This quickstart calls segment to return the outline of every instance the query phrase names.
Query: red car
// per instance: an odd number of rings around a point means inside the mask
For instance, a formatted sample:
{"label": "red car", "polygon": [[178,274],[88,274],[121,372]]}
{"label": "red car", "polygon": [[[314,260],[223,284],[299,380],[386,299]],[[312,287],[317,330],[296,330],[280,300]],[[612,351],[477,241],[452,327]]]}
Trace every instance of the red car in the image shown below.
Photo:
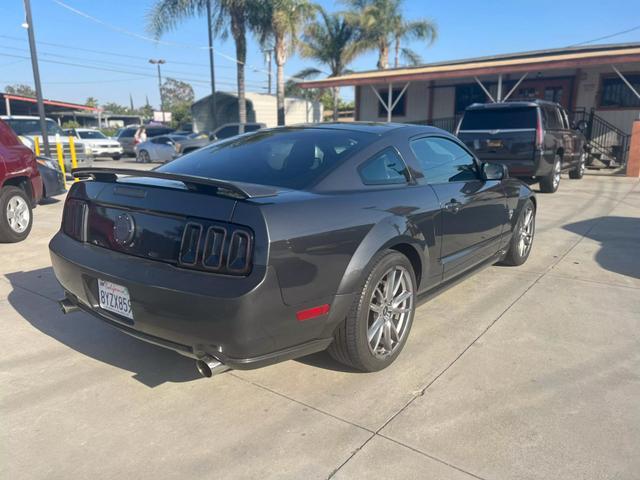
{"label": "red car", "polygon": [[4,121],[0,120],[0,242],[9,243],[22,241],[27,237],[31,229],[33,221],[32,211],[43,196],[43,183],[38,168],[35,156],[31,149],[22,144],[11,128]]}

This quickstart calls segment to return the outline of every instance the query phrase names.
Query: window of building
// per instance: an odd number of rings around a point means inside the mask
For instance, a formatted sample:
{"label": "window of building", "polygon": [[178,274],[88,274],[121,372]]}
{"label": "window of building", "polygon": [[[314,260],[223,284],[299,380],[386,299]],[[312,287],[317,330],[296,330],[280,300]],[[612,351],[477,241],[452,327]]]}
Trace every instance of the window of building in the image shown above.
{"label": "window of building", "polygon": [[482,89],[478,84],[468,84],[466,85],[457,85],[455,88],[455,113],[458,114],[463,112],[470,105],[474,103],[485,103],[488,101],[486,95]]}
{"label": "window of building", "polygon": [[[600,107],[615,108],[636,108],[640,107],[640,100],[622,80],[618,77],[602,79],[602,89],[600,99]],[[625,77],[636,91],[640,91],[640,74],[632,75],[627,74]]]}
{"label": "window of building", "polygon": [[370,159],[360,166],[359,173],[364,184],[369,185],[402,184],[407,183],[408,174],[406,165],[395,150],[391,148],[387,148]]}
{"label": "window of building", "polygon": [[[406,116],[406,106],[407,92],[406,90],[393,109],[392,112],[392,117],[401,116]],[[378,99],[378,117],[387,117],[387,111],[384,104]],[[401,93],[403,89],[392,89],[392,104],[397,100]],[[379,95],[386,103],[388,99],[388,89],[383,89],[378,91]]]}
{"label": "window of building", "polygon": [[410,146],[420,165],[427,181],[431,184],[454,182],[469,181],[477,179],[474,159],[467,151],[453,141],[439,137],[426,137],[411,141]]}

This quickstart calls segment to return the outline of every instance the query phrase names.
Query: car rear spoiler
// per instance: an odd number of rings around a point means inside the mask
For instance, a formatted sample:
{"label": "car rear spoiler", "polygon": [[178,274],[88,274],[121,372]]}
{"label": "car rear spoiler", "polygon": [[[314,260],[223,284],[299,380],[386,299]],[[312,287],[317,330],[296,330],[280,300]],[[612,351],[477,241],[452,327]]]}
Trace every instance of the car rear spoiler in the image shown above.
{"label": "car rear spoiler", "polygon": [[181,182],[190,190],[198,190],[202,187],[211,187],[216,189],[217,193],[238,198],[246,199],[273,196],[277,194],[278,190],[272,187],[248,183],[238,182],[232,182],[204,177],[155,171],[145,171],[133,169],[99,168],[87,167],[85,168],[77,168],[72,170],[73,176],[80,179],[92,178],[98,181],[109,182],[116,182],[119,176],[123,176],[143,178],[154,178],[165,180]]}

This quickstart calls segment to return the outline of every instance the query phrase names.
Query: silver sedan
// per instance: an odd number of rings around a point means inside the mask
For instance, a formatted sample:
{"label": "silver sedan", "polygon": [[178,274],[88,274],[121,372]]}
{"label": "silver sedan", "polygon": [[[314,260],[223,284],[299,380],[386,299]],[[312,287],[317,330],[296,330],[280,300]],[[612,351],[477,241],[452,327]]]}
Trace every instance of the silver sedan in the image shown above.
{"label": "silver sedan", "polygon": [[159,162],[164,163],[172,161],[174,159],[179,155],[176,149],[176,142],[184,139],[187,137],[180,135],[161,135],[159,136],[153,137],[135,146],[136,160],[142,163]]}

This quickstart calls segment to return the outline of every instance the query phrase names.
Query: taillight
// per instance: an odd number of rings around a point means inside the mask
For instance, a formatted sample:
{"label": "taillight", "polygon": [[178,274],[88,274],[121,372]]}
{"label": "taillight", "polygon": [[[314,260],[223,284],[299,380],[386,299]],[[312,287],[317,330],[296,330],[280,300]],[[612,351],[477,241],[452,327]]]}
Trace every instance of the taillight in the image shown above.
{"label": "taillight", "polygon": [[86,202],[71,198],[66,201],[63,213],[62,224],[62,230],[65,234],[78,241],[85,242],[87,237],[87,222],[88,206]]}
{"label": "taillight", "polygon": [[250,273],[253,247],[253,233],[247,229],[233,225],[224,226],[220,225],[214,225],[208,226],[193,222],[188,222],[183,232],[178,263],[184,267],[191,268],[225,274],[238,275],[245,275]]}
{"label": "taillight", "polygon": [[536,148],[540,150],[542,150],[544,146],[544,134],[540,115],[538,114],[537,118],[536,133]]}

